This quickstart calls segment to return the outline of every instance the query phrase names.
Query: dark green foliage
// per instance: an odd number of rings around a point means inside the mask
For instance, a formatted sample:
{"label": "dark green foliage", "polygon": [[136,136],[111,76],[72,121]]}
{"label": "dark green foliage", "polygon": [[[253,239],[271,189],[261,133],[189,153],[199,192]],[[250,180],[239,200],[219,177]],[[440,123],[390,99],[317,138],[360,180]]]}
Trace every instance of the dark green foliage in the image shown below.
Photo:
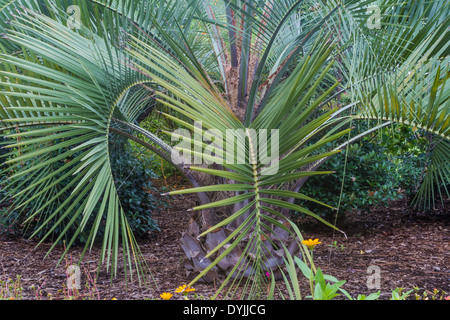
{"label": "dark green foliage", "polygon": [[[372,206],[387,205],[389,201],[406,197],[410,199],[415,193],[425,162],[426,151],[424,141],[414,137],[415,133],[402,127],[389,131],[383,131],[380,136],[363,138],[360,142],[349,146],[348,151],[344,149],[341,154],[333,156],[322,166],[320,170],[333,170],[337,172],[323,180],[318,177],[311,177],[302,189],[302,193],[335,207],[339,207],[339,214],[343,216],[347,212],[354,209],[360,210],[367,213]],[[336,212],[322,206],[306,202],[302,204],[314,212],[323,216],[333,217]],[[344,177],[344,185],[341,184]],[[342,188],[342,198],[340,198]]]}
{"label": "dark green foliage", "polygon": [[152,219],[151,214],[152,212],[161,210],[167,206],[167,202],[159,196],[160,192],[157,188],[155,188],[150,180],[152,178],[157,178],[149,164],[130,153],[126,153],[125,155],[112,159],[112,165],[119,196],[122,205],[135,236],[140,237],[148,233],[159,229],[156,221]]}

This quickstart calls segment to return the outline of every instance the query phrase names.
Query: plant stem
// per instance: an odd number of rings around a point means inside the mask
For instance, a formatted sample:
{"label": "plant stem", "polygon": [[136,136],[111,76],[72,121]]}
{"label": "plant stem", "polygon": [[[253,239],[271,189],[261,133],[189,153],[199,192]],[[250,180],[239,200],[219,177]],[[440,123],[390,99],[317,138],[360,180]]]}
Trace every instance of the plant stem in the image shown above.
{"label": "plant stem", "polygon": [[310,249],[311,255],[311,267],[310,284],[310,288],[312,296],[312,299],[314,299],[314,294],[313,277],[313,268],[315,269],[313,261],[313,249]]}

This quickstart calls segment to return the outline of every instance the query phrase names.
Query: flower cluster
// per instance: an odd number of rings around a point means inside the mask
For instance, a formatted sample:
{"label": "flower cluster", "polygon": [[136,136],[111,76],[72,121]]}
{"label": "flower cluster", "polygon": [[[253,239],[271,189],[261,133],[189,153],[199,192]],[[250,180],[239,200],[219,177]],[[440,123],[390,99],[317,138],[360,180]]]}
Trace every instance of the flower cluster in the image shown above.
{"label": "flower cluster", "polygon": [[[183,294],[186,297],[189,292],[192,292],[196,290],[186,285],[182,285],[175,290],[175,293],[179,293]],[[168,292],[165,292],[159,295],[164,300],[169,300],[172,298],[173,294]]]}

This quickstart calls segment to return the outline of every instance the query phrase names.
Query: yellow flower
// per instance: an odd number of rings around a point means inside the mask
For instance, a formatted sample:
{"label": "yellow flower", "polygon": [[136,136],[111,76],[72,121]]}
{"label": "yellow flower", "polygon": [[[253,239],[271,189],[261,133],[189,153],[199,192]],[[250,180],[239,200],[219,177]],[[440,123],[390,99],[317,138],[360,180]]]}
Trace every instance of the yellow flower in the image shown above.
{"label": "yellow flower", "polygon": [[114,296],[111,300],[117,300]]}
{"label": "yellow flower", "polygon": [[173,294],[166,292],[163,293],[159,296],[164,300],[170,300],[170,299],[173,295]]}
{"label": "yellow flower", "polygon": [[305,240],[301,242],[306,245],[310,250],[313,250],[315,246],[316,245],[320,244],[319,239],[314,239],[316,240],[308,239],[310,240]]}
{"label": "yellow flower", "polygon": [[195,289],[190,287],[187,287],[187,285],[184,285],[179,287],[174,291],[177,293],[186,293],[188,292],[195,291]]}

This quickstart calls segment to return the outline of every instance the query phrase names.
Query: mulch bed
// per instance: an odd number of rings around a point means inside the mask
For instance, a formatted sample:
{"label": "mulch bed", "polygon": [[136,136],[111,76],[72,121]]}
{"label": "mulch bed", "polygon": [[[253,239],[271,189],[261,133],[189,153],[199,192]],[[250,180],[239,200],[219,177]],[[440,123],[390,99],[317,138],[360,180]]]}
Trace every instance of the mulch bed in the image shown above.
{"label": "mulch bed", "polygon": [[[431,291],[436,289],[450,294],[450,208],[448,200],[444,207],[430,212],[426,215],[413,212],[404,200],[391,202],[388,208],[373,209],[369,214],[362,214],[355,212],[348,214],[345,222],[340,229],[346,232],[347,238],[339,232],[331,232],[313,222],[303,229],[304,237],[318,237],[325,245],[317,246],[314,251],[315,263],[323,269],[324,273],[332,275],[341,280],[346,280],[345,289],[354,295],[360,294],[367,294],[377,291],[368,289],[367,285],[369,278],[373,274],[369,266],[378,266],[380,271],[380,283],[381,299],[389,299],[394,288],[403,288],[408,291],[415,287],[419,288],[418,294],[422,295],[424,290]],[[414,298],[414,291],[409,298]]]}
{"label": "mulch bed", "polygon": [[[319,238],[322,244],[316,247],[314,254],[315,265],[328,274],[346,282],[344,288],[353,296],[378,291],[367,287],[368,267],[374,265],[380,268],[380,283],[381,299],[389,299],[393,289],[400,287],[409,290],[418,286],[420,295],[424,290],[431,291],[435,289],[450,293],[450,221],[449,202],[442,208],[422,216],[410,210],[405,201],[395,201],[387,208],[373,209],[369,214],[349,213],[341,228],[347,236],[329,229],[308,218],[299,219],[300,227],[305,238]],[[172,200],[171,208],[154,214],[154,218],[158,221],[161,232],[139,240],[141,250],[151,269],[154,282],[151,287],[141,286],[136,282],[126,281],[120,264],[117,277],[112,279],[107,271],[102,268],[95,284],[86,275],[95,276],[101,249],[96,247],[86,254],[81,266],[82,275],[82,283],[88,283],[87,287],[82,287],[81,292],[93,299],[158,299],[161,292],[172,292],[179,286],[189,282],[183,265],[184,253],[179,245],[179,239],[189,219],[188,209],[195,205],[195,196],[180,196]],[[83,248],[73,248],[67,258],[57,265],[64,248],[59,245],[46,257],[50,244],[45,243],[36,248],[36,241],[4,236],[0,238],[0,280],[14,279],[20,274],[23,299],[61,299],[65,298],[66,267],[76,261]],[[197,294],[207,298],[215,293],[215,284],[199,284],[195,286]],[[308,295],[306,278],[305,287],[304,295]],[[409,297],[414,300],[414,294]]]}

